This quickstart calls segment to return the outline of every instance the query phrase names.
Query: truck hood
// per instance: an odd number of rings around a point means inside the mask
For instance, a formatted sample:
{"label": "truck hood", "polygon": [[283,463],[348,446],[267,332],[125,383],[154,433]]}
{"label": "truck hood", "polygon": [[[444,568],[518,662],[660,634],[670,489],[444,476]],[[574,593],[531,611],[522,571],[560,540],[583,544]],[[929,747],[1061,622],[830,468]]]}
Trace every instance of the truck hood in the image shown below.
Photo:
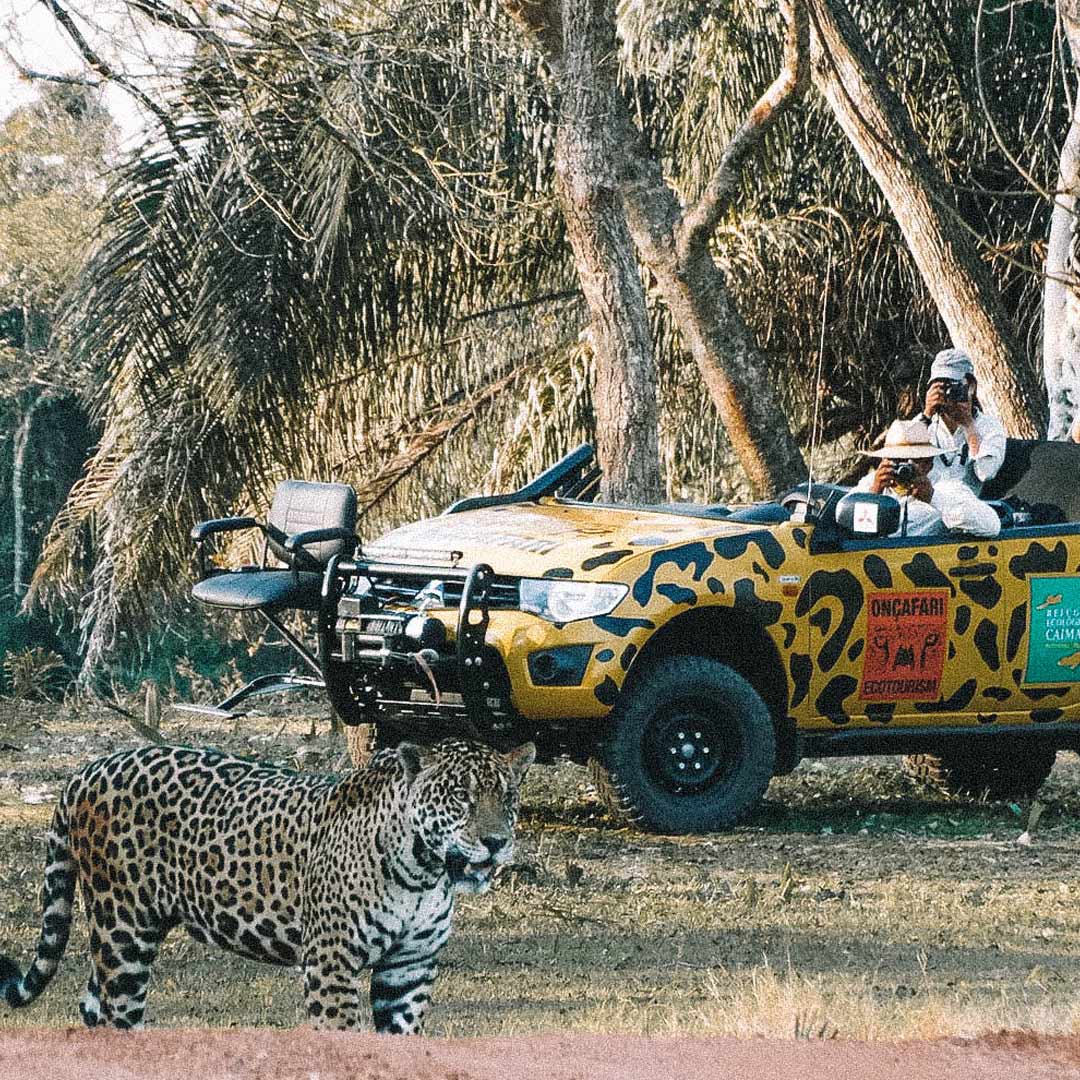
{"label": "truck hood", "polygon": [[583,579],[608,577],[613,566],[647,551],[698,540],[761,530],[762,526],[639,509],[540,501],[466,511],[406,524],[363,546],[365,559],[436,566],[466,566],[481,562],[489,564],[497,574],[533,577],[570,575]]}

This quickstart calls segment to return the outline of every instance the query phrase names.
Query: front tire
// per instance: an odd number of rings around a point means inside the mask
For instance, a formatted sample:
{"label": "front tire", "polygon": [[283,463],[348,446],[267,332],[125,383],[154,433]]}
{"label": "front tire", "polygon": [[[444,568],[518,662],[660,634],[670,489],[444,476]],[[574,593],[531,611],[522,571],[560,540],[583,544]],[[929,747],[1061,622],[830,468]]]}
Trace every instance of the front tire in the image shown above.
{"label": "front tire", "polygon": [[751,684],[733,669],[709,657],[675,656],[659,660],[624,690],[614,710],[612,732],[589,767],[601,799],[617,813],[651,831],[673,834],[698,833],[726,829],[738,823],[757,805],[773,774],[776,754],[775,730],[767,706]]}

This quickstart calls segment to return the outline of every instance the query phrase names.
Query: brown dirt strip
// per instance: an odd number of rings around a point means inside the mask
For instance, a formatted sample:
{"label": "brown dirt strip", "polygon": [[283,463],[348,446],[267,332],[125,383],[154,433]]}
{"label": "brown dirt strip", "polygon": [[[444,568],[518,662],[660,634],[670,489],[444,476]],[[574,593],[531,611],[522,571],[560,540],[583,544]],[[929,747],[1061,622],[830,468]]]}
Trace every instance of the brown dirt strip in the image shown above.
{"label": "brown dirt strip", "polygon": [[304,1027],[292,1030],[177,1030],[128,1033],[72,1029],[0,1032],[0,1079],[5,1080],[200,1080],[573,1080],[770,1080],[787,1075],[804,1080],[941,1080],[950,1076],[974,1080],[1063,1080],[1080,1077],[1080,1037],[1005,1033],[973,1039],[948,1039],[925,1042],[786,1041],[770,1039],[692,1038],[586,1035],[556,1035],[463,1039],[415,1039],[358,1033],[317,1033]]}

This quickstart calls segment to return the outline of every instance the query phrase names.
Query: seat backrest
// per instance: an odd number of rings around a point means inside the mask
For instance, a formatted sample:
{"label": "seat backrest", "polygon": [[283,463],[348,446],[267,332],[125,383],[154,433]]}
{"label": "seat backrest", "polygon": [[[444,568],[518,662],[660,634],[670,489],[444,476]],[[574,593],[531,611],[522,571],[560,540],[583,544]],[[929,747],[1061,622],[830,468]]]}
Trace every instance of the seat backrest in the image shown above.
{"label": "seat backrest", "polygon": [[1060,520],[1072,522],[1080,521],[1080,444],[1064,441],[1053,441],[1008,439],[1005,459],[997,475],[985,484],[982,491],[982,498],[989,500],[1009,498],[1018,499],[1035,507],[1043,506],[1057,508],[1063,516]]}
{"label": "seat backrest", "polygon": [[[288,560],[284,545],[288,537],[298,533],[327,528],[343,528],[352,532],[355,528],[357,516],[357,502],[355,490],[351,486],[337,483],[322,483],[287,479],[278,485],[267,520],[269,548],[281,559]],[[306,553],[297,552],[302,569],[321,570],[333,555],[341,553],[345,541],[333,540],[314,544],[305,549]]]}

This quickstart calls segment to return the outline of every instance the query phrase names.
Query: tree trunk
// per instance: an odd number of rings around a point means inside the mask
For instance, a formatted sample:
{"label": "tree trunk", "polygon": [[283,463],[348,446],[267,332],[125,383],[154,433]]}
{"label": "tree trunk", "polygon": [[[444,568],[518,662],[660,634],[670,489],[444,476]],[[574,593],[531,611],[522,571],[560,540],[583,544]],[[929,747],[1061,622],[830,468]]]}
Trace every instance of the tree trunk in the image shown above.
{"label": "tree trunk", "polygon": [[26,535],[26,459],[31,437],[34,415],[44,400],[42,393],[31,401],[24,412],[14,435],[12,477],[13,543],[13,561],[12,584],[16,605],[20,602],[28,588],[27,572],[28,554]]}
{"label": "tree trunk", "polygon": [[614,0],[562,0],[563,42],[559,72],[562,95],[555,158],[558,192],[581,285],[590,313],[595,368],[594,401],[598,458],[603,469],[602,497],[615,501],[658,502],[661,498],[658,434],[657,376],[645,295],[615,176],[613,133],[606,119],[616,95],[617,53],[614,30]]}
{"label": "tree trunk", "polygon": [[[1050,409],[1048,439],[1068,438],[1071,425],[1080,413],[1080,263],[1078,259],[1077,196],[1080,191],[1080,79],[1077,79],[1072,118],[1060,153],[1058,177],[1045,266],[1043,329],[1043,369]],[[1080,73],[1080,0],[1058,0],[1058,10],[1069,45],[1074,73]]]}
{"label": "tree trunk", "polygon": [[814,82],[826,99],[840,125],[888,201],[924,281],[955,344],[971,356],[978,376],[980,396],[988,408],[999,416],[1012,436],[1038,438],[1045,421],[1045,411],[1032,369],[1012,333],[992,276],[963,229],[947,215],[948,196],[900,100],[893,94],[875,64],[842,0],[808,0],[811,30],[810,41]]}
{"label": "tree trunk", "polygon": [[[650,269],[685,343],[696,362],[742,466],[759,498],[773,496],[806,477],[806,466],[769,378],[767,361],[735,307],[724,278],[707,249],[713,226],[705,221],[687,232],[680,202],[633,121],[623,97],[612,88],[604,93],[606,110],[593,111],[589,124],[602,128],[605,149],[617,146],[617,177],[629,231],[642,262]],[[537,43],[554,71],[563,71],[562,49],[573,47],[583,63],[600,59],[614,66],[614,16],[610,5],[594,0],[593,18],[608,24],[592,32],[613,45],[607,54],[586,47],[562,26],[573,5],[567,0],[562,11],[555,0],[501,0],[503,6]],[[720,189],[712,201],[724,198],[747,152],[760,144],[760,137],[780,107],[768,94],[738,134],[717,178]],[[582,86],[565,79],[564,95],[582,95]],[[585,73],[579,76],[585,87],[598,76]],[[606,303],[604,294],[598,291],[595,302]],[[573,243],[576,228],[567,217]]]}

